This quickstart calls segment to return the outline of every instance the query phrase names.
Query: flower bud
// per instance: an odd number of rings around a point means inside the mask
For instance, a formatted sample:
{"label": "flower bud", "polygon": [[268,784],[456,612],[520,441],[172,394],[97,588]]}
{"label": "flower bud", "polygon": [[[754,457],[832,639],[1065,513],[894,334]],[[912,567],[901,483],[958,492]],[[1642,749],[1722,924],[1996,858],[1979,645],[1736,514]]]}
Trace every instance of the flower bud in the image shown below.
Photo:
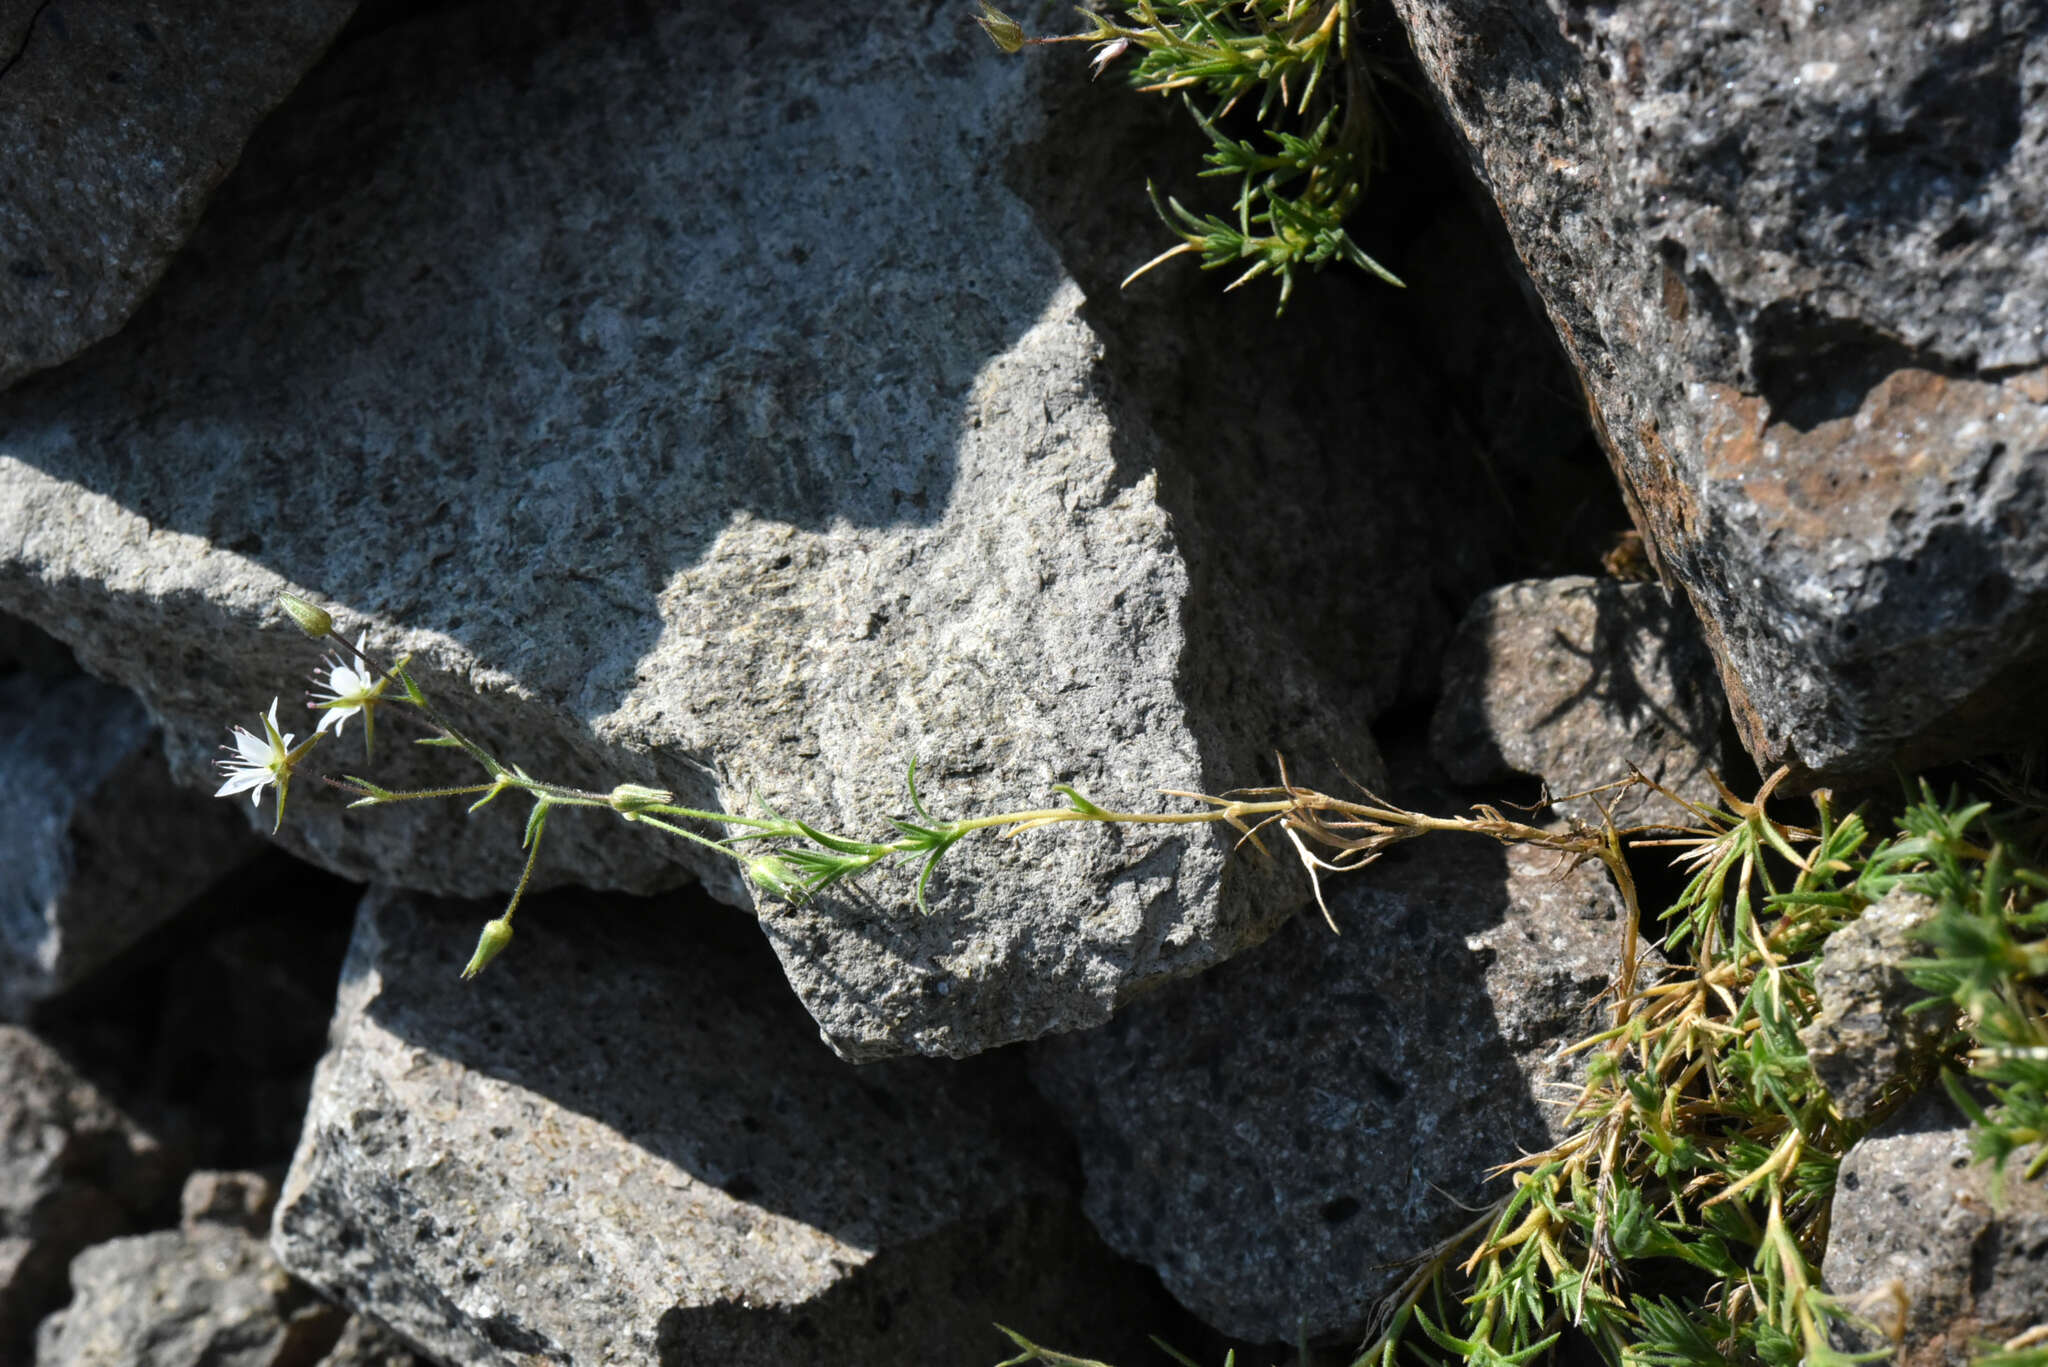
{"label": "flower bud", "polygon": [[794,903],[801,900],[805,891],[801,877],[784,861],[775,855],[764,855],[744,860],[747,874],[762,891],[781,900]]}
{"label": "flower bud", "polygon": [[330,614],[310,601],[289,593],[281,593],[277,600],[279,606],[286,612],[305,634],[314,639],[322,639],[332,631],[333,620]]}
{"label": "flower bud", "polygon": [[501,918],[486,923],[481,933],[475,952],[460,976],[465,980],[474,979],[510,942],[514,933],[509,918]]}
{"label": "flower bud", "polygon": [[673,792],[630,783],[622,783],[614,788],[608,796],[609,805],[615,810],[628,815],[673,802],[674,796]]}
{"label": "flower bud", "polygon": [[976,20],[1004,54],[1014,54],[1020,51],[1025,41],[1025,35],[1021,25],[985,0],[981,0],[982,14]]}

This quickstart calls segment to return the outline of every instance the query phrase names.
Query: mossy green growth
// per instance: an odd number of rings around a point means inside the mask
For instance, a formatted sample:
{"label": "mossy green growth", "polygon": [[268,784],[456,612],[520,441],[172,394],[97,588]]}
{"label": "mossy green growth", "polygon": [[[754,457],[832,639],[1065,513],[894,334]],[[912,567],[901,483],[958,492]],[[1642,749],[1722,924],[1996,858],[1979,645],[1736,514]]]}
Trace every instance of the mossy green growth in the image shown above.
{"label": "mossy green growth", "polygon": [[[1125,284],[1175,256],[1195,254],[1205,269],[1233,269],[1232,289],[1265,275],[1278,280],[1280,311],[1291,297],[1296,271],[1345,260],[1398,287],[1403,282],[1357,245],[1344,226],[1383,155],[1381,126],[1370,67],[1351,50],[1352,0],[1138,0],[1118,19],[1083,9],[1087,32],[1030,38],[1019,23],[983,0],[979,22],[1002,51],[1013,54],[1028,46],[1078,42],[1095,48],[1095,73],[1114,67],[1139,91],[1180,97],[1210,143],[1200,175],[1231,181],[1235,194],[1230,213],[1196,212],[1148,185],[1156,210],[1180,242],[1134,271]],[[1250,137],[1230,131],[1248,119]]]}

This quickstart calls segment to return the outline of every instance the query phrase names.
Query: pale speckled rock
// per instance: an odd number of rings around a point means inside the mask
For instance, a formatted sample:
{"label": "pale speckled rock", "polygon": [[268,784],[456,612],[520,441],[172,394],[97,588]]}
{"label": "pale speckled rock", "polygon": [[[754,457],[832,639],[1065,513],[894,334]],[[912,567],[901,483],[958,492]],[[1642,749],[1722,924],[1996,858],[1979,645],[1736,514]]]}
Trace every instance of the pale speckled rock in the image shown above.
{"label": "pale speckled rock", "polygon": [[66,1267],[75,1253],[93,1243],[123,1233],[163,1197],[172,1178],[165,1150],[37,1036],[14,1025],[0,1025],[0,1362],[22,1348],[41,1316],[62,1298]]}
{"label": "pale speckled rock", "polygon": [[1929,995],[1911,982],[1902,965],[1929,952],[1914,933],[1938,912],[1937,904],[1924,895],[1895,891],[1866,908],[1857,920],[1829,935],[1813,975],[1820,1009],[1799,1034],[1817,1075],[1841,1114],[1851,1121],[1864,1119],[1902,1078],[1922,1082],[1956,1020],[1948,1008],[1907,1012]]}
{"label": "pale speckled rock", "polygon": [[277,1183],[270,1177],[258,1172],[201,1170],[189,1174],[180,1192],[180,1225],[188,1230],[203,1224],[224,1225],[257,1234],[267,1234],[277,1199]]}
{"label": "pale speckled rock", "polygon": [[538,899],[520,912],[518,937],[532,952],[504,956],[472,985],[457,980],[466,951],[456,940],[488,911],[375,892],[363,905],[306,1128],[282,1196],[273,1242],[286,1266],[449,1364],[968,1362],[1000,1347],[987,1322],[1057,1326],[1075,1342],[1121,1342],[1122,1318],[1144,1296],[1085,1230],[1028,1087],[1003,1060],[902,1060],[856,1069],[820,1045],[752,926],[696,897],[641,904],[593,897]]}
{"label": "pale speckled rock", "polygon": [[[1431,750],[1448,775],[1459,783],[1480,787],[1520,773],[1541,777],[1552,795],[1574,794],[1629,777],[1630,764],[1687,800],[1715,807],[1720,801],[1709,776],[1719,770],[1725,708],[1708,653],[1688,612],[1657,585],[1576,576],[1507,584],[1481,595],[1468,611],[1445,658],[1444,694],[1431,723]],[[1556,802],[1559,814],[1598,826],[1602,801],[1619,827],[1655,822],[1697,824],[1682,805],[1653,792],[1632,790]]]}
{"label": "pale speckled rock", "polygon": [[117,330],[146,295],[195,224],[209,195],[233,167],[253,127],[293,88],[354,11],[357,0],[293,0],[289,3],[170,4],[160,0],[108,0],[86,5],[0,0],[0,390],[34,370],[59,363]]}
{"label": "pale speckled rock", "polygon": [[[1326,557],[1234,502],[1185,537],[1160,500],[1162,444],[1112,403],[1080,294],[997,168],[1038,124],[1027,63],[1000,61],[964,11],[729,10],[530,3],[443,9],[351,41],[267,124],[152,306],[119,339],[0,401],[0,596],[144,696],[190,782],[224,737],[302,679],[313,654],[270,604],[281,587],[324,594],[385,653],[410,650],[482,738],[535,773],[581,784],[657,783],[699,807],[744,806],[756,792],[784,811],[855,832],[887,832],[910,758],[941,814],[1043,804],[1059,780],[1115,805],[1143,802],[1161,784],[1223,787],[1267,778],[1274,750],[1375,777],[1368,716],[1400,695],[1444,625],[1413,596],[1358,593],[1344,602],[1345,679],[1332,686],[1278,652],[1262,618],[1195,626],[1189,539],[1248,543],[1244,565],[1279,598],[1328,559],[1406,575],[1412,547],[1343,542]],[[1253,869],[1224,878],[1229,844],[1207,833],[1075,831],[960,847],[917,916],[906,871],[768,920],[788,974],[829,1039],[849,1057],[966,1052],[1100,1021],[1150,984],[1205,968],[1265,934],[1281,910],[1277,883]],[[520,866],[513,803],[465,819],[456,806],[352,814],[302,779],[285,842],[341,874],[472,896],[510,885]],[[698,874],[728,902],[750,901],[729,863],[594,813],[566,812],[550,823],[539,879],[650,891]],[[1384,397],[1387,431],[1343,497],[1374,501],[1370,469],[1414,469],[1422,437]],[[1329,460],[1286,428],[1270,454],[1237,438],[1262,491]],[[398,787],[465,772],[458,756],[384,747],[375,777]],[[353,732],[322,762],[361,768]]]}
{"label": "pale speckled rock", "polygon": [[1559,0],[1396,0],[1425,74],[1456,125],[1577,368],[1637,519],[1667,573],[1690,592],[1720,662],[1732,712],[1761,768],[1790,763],[1802,779],[1871,777],[2041,734],[2039,674],[2048,652],[2048,94],[2048,10],[2030,0],[1884,0],[1832,5],[1673,0],[1590,6]]}
{"label": "pale speckled rock", "polygon": [[189,1228],[120,1238],[91,1247],[71,1262],[72,1302],[43,1321],[37,1335],[36,1367],[298,1367],[319,1362],[341,1333],[348,1315],[287,1275],[257,1235],[225,1225],[204,1224]]}
{"label": "pale speckled rock", "polygon": [[[1827,1289],[1859,1308],[1897,1345],[1900,1367],[1962,1367],[1976,1357],[1975,1341],[2002,1342],[2048,1319],[2048,1183],[2021,1176],[2035,1149],[2026,1147],[2008,1161],[2002,1196],[1995,1200],[1988,1167],[1972,1161],[1968,1127],[1938,1085],[1925,1090],[1900,1114],[1852,1147],[1841,1162],[1823,1269]],[[1845,1330],[1843,1346],[1857,1351],[1889,1346]]]}
{"label": "pale speckled rock", "polygon": [[254,855],[261,846],[236,814],[173,782],[157,735],[140,701],[126,690],[85,677],[23,672],[0,676],[0,867],[8,874],[0,884],[0,1018],[24,1019],[32,1006],[76,984],[149,931],[169,920],[195,895]]}
{"label": "pale speckled rock", "polygon": [[1114,1249],[1155,1267],[1173,1295],[1209,1324],[1244,1339],[1294,1342],[1298,1325],[1318,1341],[1353,1336],[1399,1272],[1394,1266],[1462,1224],[1489,1168],[1558,1137],[1573,1068],[1549,1055],[1587,1027],[1619,954],[1621,900],[1597,864],[1564,873],[1554,855],[1460,838],[1432,838],[1327,886],[1340,937],[1309,907],[1258,951],[1128,1009],[1104,1029],[1032,1046],[1033,1073],[1081,1142],[1089,1215]]}

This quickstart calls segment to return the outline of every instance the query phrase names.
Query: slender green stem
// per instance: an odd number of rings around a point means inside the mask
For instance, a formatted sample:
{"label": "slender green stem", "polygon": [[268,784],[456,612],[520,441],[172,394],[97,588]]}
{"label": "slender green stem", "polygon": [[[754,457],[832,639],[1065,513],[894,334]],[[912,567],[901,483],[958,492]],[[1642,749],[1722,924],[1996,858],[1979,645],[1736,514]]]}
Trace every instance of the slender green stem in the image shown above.
{"label": "slender green stem", "polygon": [[718,841],[707,838],[678,825],[663,821],[644,812],[628,814],[626,819],[648,825],[693,842],[745,863],[746,856]]}

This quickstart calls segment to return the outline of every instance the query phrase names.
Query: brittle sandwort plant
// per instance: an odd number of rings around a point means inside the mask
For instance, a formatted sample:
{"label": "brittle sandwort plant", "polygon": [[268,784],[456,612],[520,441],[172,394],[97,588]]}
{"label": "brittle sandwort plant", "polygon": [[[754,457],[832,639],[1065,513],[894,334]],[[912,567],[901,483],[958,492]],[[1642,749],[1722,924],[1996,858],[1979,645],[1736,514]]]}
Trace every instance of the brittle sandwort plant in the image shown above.
{"label": "brittle sandwort plant", "polygon": [[[1083,8],[1086,32],[1035,37],[987,0],[980,0],[980,24],[1002,51],[1013,55],[1026,47],[1076,43],[1094,48],[1094,74],[1116,66],[1138,91],[1179,97],[1210,143],[1200,175],[1234,182],[1232,213],[1196,213],[1147,183],[1156,211],[1181,242],[1133,271],[1125,285],[1176,255],[1194,254],[1205,268],[1238,271],[1228,289],[1270,275],[1279,281],[1279,311],[1285,311],[1297,272],[1345,260],[1398,287],[1403,282],[1362,249],[1343,226],[1363,198],[1369,177],[1384,160],[1383,112],[1374,95],[1372,69],[1352,48],[1352,0],[1139,0],[1119,18]],[[1256,127],[1250,139],[1226,130],[1241,110]]]}
{"label": "brittle sandwort plant", "polygon": [[[406,710],[430,732],[417,743],[457,749],[482,771],[478,782],[399,793],[352,775],[327,778],[365,807],[439,799],[528,799],[524,868],[506,910],[486,926],[463,976],[472,977],[505,947],[551,813],[561,807],[600,808],[735,860],[766,894],[795,902],[886,865],[916,861],[918,908],[934,868],[959,842],[984,831],[1012,839],[1063,824],[1220,824],[1263,851],[1283,840],[1305,869],[1321,905],[1321,878],[1364,868],[1397,843],[1457,833],[1554,849],[1565,861],[1600,860],[1625,899],[1610,1020],[1570,1049],[1589,1058],[1566,1138],[1545,1152],[1503,1162],[1500,1194],[1466,1227],[1420,1258],[1390,1298],[1351,1367],[1458,1361],[1514,1367],[1548,1358],[1570,1333],[1617,1367],[1848,1362],[1836,1329],[1869,1307],[1844,1306],[1824,1291],[1818,1275],[1839,1162],[1849,1145],[1931,1078],[1897,1076],[1874,1115],[1847,1121],[1818,1081],[1797,1032],[1817,1010],[1814,970],[1825,939],[1880,898],[1901,889],[1929,897],[1939,910],[1919,931],[1928,953],[1903,965],[1931,1006],[1950,1006],[1958,1022],[1940,1079],[1971,1121],[1977,1154],[2007,1180],[2041,1181],[2048,1164],[2048,831],[2032,788],[2003,783],[2001,807],[1922,789],[1879,839],[1860,810],[1840,814],[1823,791],[1804,827],[1768,811],[1781,770],[1749,801],[1724,791],[1718,809],[1685,802],[1694,830],[1542,828],[1481,805],[1465,816],[1431,817],[1373,797],[1341,798],[1286,782],[1214,796],[1172,790],[1192,811],[1115,812],[1062,785],[1063,805],[954,819],[933,816],[909,776],[906,813],[881,840],[842,835],[776,812],[726,813],[680,807],[667,792],[632,784],[592,790],[535,778],[464,736],[431,701],[405,659],[377,664],[362,638],[329,657],[312,705],[322,714],[313,737],[295,747],[271,708],[261,737],[237,728],[220,795],[277,789],[279,823],[290,779],[329,731],[360,715],[367,749],[378,710]],[[1663,964],[1645,979],[1639,970],[1639,914],[1628,849],[1671,849],[1691,879],[1662,917]],[[2025,1335],[2008,1345],[1982,1344],[1985,1365],[2048,1367],[2048,1350]],[[1098,1366],[1007,1332],[1021,1353],[1008,1362]],[[282,606],[313,637],[335,636],[330,614],[290,596]]]}
{"label": "brittle sandwort plant", "polygon": [[[1551,831],[1511,819],[1492,807],[1478,807],[1469,815],[1441,817],[1412,812],[1364,793],[1363,800],[1340,798],[1286,782],[1217,796],[1165,789],[1195,806],[1192,811],[1130,812],[1109,810],[1068,785],[1054,785],[1064,805],[949,819],[933,816],[917,789],[915,761],[908,766],[907,810],[884,839],[868,839],[836,833],[763,806],[758,812],[718,812],[677,805],[669,792],[629,783],[600,790],[542,779],[496,756],[461,730],[432,702],[406,658],[379,664],[361,634],[352,647],[336,634],[331,614],[306,600],[285,594],[280,605],[311,637],[341,641],[341,650],[328,656],[310,705],[321,715],[314,736],[297,746],[278,727],[274,699],[261,738],[237,727],[219,796],[249,795],[258,802],[265,787],[277,788],[277,823],[280,827],[290,782],[331,727],[338,738],[349,720],[362,717],[367,760],[377,713],[388,708],[409,714],[430,733],[415,743],[458,750],[482,772],[476,782],[397,792],[356,774],[325,775],[325,782],[353,795],[352,808],[421,801],[466,800],[472,811],[512,794],[530,802],[524,835],[525,863],[504,913],[487,924],[463,976],[475,977],[511,940],[513,918],[530,882],[551,813],[564,808],[601,809],[734,860],[764,893],[798,903],[834,885],[892,864],[918,864],[913,900],[921,912],[930,878],[945,855],[966,838],[986,831],[1008,839],[1064,824],[1224,825],[1262,852],[1282,839],[1303,865],[1322,905],[1321,877],[1363,868],[1397,843],[1429,834],[1458,832],[1549,847],[1572,860],[1597,859],[1607,865],[1633,907],[1633,889],[1617,832]],[[1622,962],[1635,962],[1635,916],[1628,916]]]}

